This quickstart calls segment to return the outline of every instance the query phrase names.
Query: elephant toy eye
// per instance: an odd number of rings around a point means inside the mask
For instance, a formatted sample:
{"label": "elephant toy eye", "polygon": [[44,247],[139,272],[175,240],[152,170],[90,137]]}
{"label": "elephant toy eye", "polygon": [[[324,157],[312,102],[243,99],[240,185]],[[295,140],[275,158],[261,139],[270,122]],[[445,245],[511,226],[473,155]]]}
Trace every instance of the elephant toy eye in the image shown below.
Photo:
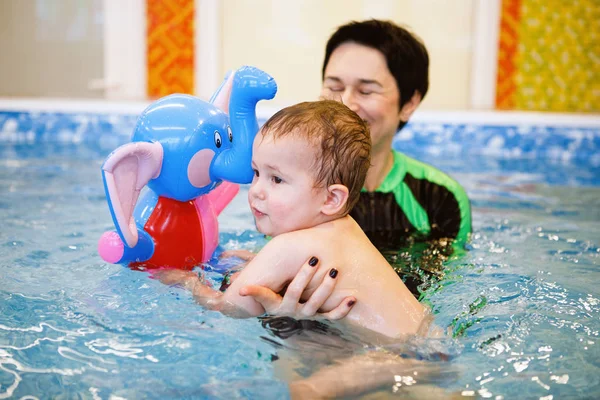
{"label": "elephant toy eye", "polygon": [[214,136],[214,141],[217,148],[220,148],[222,144],[222,139],[220,133],[217,131],[215,131]]}
{"label": "elephant toy eye", "polygon": [[232,142],[233,140],[233,135],[230,127],[228,125],[228,129],[227,127],[228,131],[229,141]]}

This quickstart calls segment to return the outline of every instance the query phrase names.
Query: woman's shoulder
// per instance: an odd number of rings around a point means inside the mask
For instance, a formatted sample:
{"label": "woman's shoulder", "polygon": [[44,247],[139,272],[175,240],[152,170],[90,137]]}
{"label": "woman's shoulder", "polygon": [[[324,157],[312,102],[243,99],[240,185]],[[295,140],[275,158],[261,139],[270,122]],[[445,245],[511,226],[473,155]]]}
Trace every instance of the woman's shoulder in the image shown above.
{"label": "woman's shoulder", "polygon": [[460,186],[457,181],[445,172],[432,165],[408,156],[402,153],[395,151],[396,158],[396,162],[402,163],[404,164],[406,173],[409,174],[418,179],[425,179],[437,184],[447,186]]}

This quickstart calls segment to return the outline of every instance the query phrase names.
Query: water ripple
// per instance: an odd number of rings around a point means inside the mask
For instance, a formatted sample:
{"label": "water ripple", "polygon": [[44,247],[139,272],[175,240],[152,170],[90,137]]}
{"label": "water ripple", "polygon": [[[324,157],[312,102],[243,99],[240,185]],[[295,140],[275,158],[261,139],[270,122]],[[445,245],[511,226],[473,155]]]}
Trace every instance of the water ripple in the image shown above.
{"label": "water ripple", "polygon": [[155,340],[143,342],[137,341],[134,343],[121,342],[114,338],[106,339],[97,339],[87,342],[86,345],[90,350],[98,354],[108,355],[108,354],[120,357],[126,357],[136,359],[145,359],[154,362],[160,362],[157,358],[151,354],[143,355],[144,351],[144,348],[148,347],[152,348],[159,345],[164,345],[170,342],[172,335],[169,335],[162,338]]}
{"label": "water ripple", "polygon": [[98,367],[91,362],[95,361],[106,364],[116,365],[117,363],[112,360],[106,360],[101,357],[97,356],[88,356],[78,352],[70,348],[62,346],[59,346],[58,353],[65,358],[85,364],[89,367],[95,370],[105,372],[109,372],[107,368]]}

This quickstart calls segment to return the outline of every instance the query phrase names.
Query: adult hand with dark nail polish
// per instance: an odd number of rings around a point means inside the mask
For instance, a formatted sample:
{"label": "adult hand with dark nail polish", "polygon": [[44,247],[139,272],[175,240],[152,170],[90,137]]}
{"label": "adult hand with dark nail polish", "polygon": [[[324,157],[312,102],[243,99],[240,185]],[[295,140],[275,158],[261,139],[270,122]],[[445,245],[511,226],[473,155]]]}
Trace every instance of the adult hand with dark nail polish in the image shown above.
{"label": "adult hand with dark nail polish", "polygon": [[268,314],[279,316],[290,316],[296,318],[323,318],[331,320],[338,320],[344,318],[356,303],[356,298],[351,296],[344,298],[337,307],[326,313],[319,313],[318,311],[328,299],[333,292],[337,281],[337,270],[333,269],[325,275],[321,283],[306,302],[301,303],[301,296],[318,269],[319,260],[315,257],[311,257],[302,267],[298,273],[288,286],[283,296],[263,286],[251,285],[240,288],[239,294],[243,296],[249,296],[262,305]]}

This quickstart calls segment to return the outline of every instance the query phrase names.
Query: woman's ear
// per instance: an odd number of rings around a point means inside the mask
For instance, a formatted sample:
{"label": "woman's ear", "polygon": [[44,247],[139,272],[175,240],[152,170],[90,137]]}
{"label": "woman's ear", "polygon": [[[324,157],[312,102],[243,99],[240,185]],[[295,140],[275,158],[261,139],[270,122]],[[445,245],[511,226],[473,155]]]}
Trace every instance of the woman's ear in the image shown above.
{"label": "woman's ear", "polygon": [[413,95],[409,101],[405,103],[400,111],[400,121],[407,122],[417,108],[421,104],[422,96],[419,91],[415,91]]}
{"label": "woman's ear", "polygon": [[348,199],[349,193],[348,189],[346,186],[339,184],[332,184],[327,189],[327,196],[326,200],[321,209],[322,213],[329,216],[335,215],[341,213],[345,207]]}

